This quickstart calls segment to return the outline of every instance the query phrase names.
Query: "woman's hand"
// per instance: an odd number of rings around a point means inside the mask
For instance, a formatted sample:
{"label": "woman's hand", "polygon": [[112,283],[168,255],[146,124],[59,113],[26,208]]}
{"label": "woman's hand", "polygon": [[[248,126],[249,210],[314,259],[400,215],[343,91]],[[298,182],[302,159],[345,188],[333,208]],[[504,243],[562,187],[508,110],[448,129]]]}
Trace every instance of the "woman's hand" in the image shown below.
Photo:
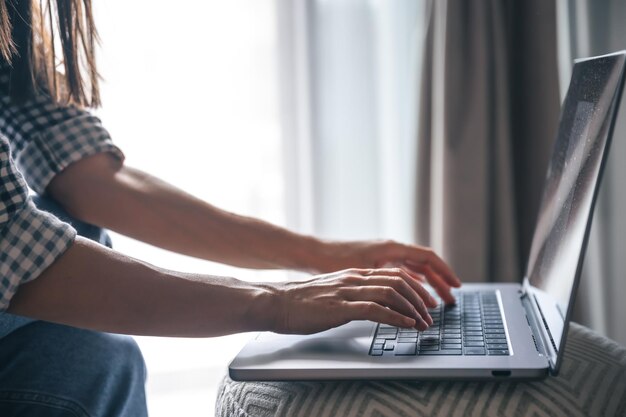
{"label": "woman's hand", "polygon": [[37,278],[20,286],[9,307],[10,313],[94,330],[138,335],[204,337],[251,331],[269,331],[306,334],[318,332],[356,320],[368,320],[401,327],[412,327],[423,330],[433,323],[426,308],[435,306],[436,302],[415,278],[401,268],[367,269],[350,269],[319,276],[303,282],[265,283],[250,283],[232,278],[175,272],[141,262],[78,236],[72,246]]}
{"label": "woman's hand", "polygon": [[414,327],[423,331],[433,322],[426,308],[437,306],[437,302],[417,280],[403,269],[396,268],[386,269],[350,269],[319,276],[309,280],[274,284],[277,296],[270,310],[274,312],[269,319],[271,330],[280,333],[308,334],[326,330],[356,320],[368,320],[405,328]]}
{"label": "woman's hand", "polygon": [[456,302],[451,293],[451,287],[460,287],[461,281],[447,264],[430,248],[399,243],[391,240],[383,241],[329,242],[324,242],[322,251],[324,255],[319,258],[324,260],[318,269],[321,273],[348,268],[371,268],[394,267],[400,268],[407,272],[412,278],[422,281],[426,281],[430,284],[445,303],[450,304]]}

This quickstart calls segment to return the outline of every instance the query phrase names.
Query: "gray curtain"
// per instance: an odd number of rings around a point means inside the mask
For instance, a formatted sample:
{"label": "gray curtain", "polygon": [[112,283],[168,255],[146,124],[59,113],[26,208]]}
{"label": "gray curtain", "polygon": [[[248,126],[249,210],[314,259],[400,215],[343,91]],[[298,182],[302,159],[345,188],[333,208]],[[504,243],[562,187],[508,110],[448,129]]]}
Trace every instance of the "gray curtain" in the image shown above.
{"label": "gray curtain", "polygon": [[437,0],[430,3],[428,28],[421,94],[418,139],[417,242],[433,246],[456,270],[465,281],[520,281],[523,275],[548,160],[555,136],[559,110],[559,90],[556,45],[556,8],[553,2],[542,0]]}
{"label": "gray curtain", "polygon": [[[593,222],[588,250],[586,255],[581,284],[578,294],[575,316],[576,320],[621,343],[626,346],[626,304],[623,299],[626,295],[626,185],[626,165],[622,162],[626,151],[626,97],[623,97],[607,165]],[[561,0],[559,4],[559,11],[563,18],[563,26],[559,36],[560,44],[561,61],[565,67],[561,72],[564,77],[568,77],[571,69],[571,59],[576,58],[603,54],[626,48],[626,3],[622,0]]]}

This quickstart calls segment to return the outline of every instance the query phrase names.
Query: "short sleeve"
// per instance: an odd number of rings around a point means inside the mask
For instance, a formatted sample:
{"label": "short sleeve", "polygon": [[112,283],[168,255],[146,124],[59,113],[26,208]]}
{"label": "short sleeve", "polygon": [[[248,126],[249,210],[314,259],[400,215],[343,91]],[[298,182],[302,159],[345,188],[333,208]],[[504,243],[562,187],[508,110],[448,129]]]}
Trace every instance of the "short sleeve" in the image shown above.
{"label": "short sleeve", "polygon": [[6,64],[0,62],[0,133],[4,134],[10,141],[17,165],[30,187],[39,194],[44,194],[46,188],[55,175],[59,173],[71,164],[89,156],[104,152],[108,152],[120,160],[125,159],[122,151],[114,145],[108,132],[102,125],[101,120],[87,110],[71,105],[58,104],[43,93],[23,103],[14,103],[7,94],[10,72]]}
{"label": "short sleeve", "polygon": [[71,164],[89,156],[108,151],[122,161],[124,157],[120,149],[113,145],[108,133],[98,118],[87,113],[83,113],[72,117],[34,133],[30,141],[23,151],[18,154],[17,161],[19,167],[26,177],[31,188],[40,194],[44,194],[46,188],[55,175],[62,171]]}
{"label": "short sleeve", "polygon": [[70,247],[76,236],[75,230],[69,225],[62,222],[50,214],[36,209],[29,196],[25,180],[18,171],[11,157],[10,147],[6,138],[0,134],[0,311],[6,310],[12,298],[20,285],[36,278]]}

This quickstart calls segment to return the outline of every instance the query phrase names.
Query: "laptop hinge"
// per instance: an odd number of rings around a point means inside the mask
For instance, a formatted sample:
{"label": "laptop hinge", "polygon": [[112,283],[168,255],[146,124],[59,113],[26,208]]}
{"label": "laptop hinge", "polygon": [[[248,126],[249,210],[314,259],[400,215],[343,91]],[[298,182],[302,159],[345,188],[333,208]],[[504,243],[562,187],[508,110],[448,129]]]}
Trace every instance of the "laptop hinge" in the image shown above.
{"label": "laptop hinge", "polygon": [[549,361],[552,369],[552,365],[549,354],[546,348],[546,341],[542,322],[538,320],[533,306],[532,300],[528,292],[524,292],[520,297],[525,311],[526,317],[538,354],[544,357]]}

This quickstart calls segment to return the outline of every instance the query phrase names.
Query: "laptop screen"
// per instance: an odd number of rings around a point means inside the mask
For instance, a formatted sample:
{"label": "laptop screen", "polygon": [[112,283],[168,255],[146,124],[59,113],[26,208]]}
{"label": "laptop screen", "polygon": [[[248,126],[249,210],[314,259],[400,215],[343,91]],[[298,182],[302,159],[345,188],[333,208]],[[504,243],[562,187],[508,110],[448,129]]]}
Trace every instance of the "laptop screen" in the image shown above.
{"label": "laptop screen", "polygon": [[602,57],[578,61],[574,65],[570,86],[562,108],[558,133],[548,170],[526,272],[534,299],[551,334],[551,345],[555,352],[560,351],[581,269],[583,256],[590,227],[592,214],[606,149],[610,140],[621,89],[624,69],[624,52]]}

